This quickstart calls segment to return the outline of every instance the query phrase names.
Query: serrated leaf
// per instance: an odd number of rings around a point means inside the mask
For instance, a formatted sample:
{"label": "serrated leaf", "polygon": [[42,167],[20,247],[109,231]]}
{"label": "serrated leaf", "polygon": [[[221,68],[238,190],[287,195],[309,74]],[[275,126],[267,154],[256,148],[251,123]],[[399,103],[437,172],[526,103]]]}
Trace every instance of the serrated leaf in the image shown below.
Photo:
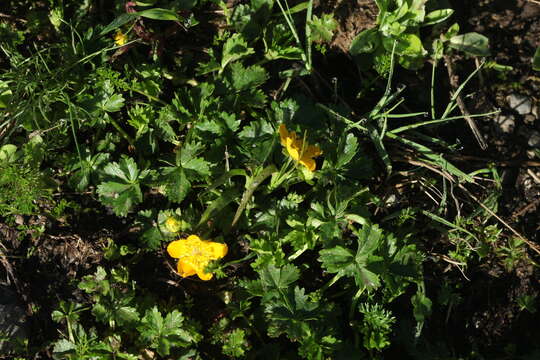
{"label": "serrated leaf", "polygon": [[119,325],[127,324],[137,322],[139,319],[139,313],[134,307],[124,306],[117,310],[115,315],[117,321]]}
{"label": "serrated leaf", "polygon": [[244,57],[254,53],[254,50],[248,46],[247,42],[243,39],[241,34],[237,33],[227,39],[223,47],[223,50],[221,64],[221,68],[220,72],[222,72],[229,63],[240,59]]}
{"label": "serrated leaf", "polygon": [[161,168],[161,179],[165,187],[165,193],[171,201],[180,202],[186,197],[191,187],[191,181],[200,180],[201,176],[210,176],[210,163],[200,157],[197,157],[197,153],[201,151],[203,147],[200,143],[186,143],[183,147],[176,155],[176,165]]}
{"label": "serrated leaf", "polygon": [[275,135],[275,131],[271,125],[266,121],[261,119],[258,119],[245,126],[238,135],[241,138],[242,142],[240,151],[248,157],[261,163],[267,158],[272,150],[272,146],[276,140]]}
{"label": "serrated leaf", "polygon": [[262,67],[257,65],[245,67],[240,63],[235,63],[230,65],[232,85],[234,89],[238,91],[242,91],[255,88],[263,84],[267,80],[268,76],[265,69]]}
{"label": "serrated leaf", "polygon": [[122,95],[120,94],[113,94],[113,95],[107,98],[101,105],[103,110],[107,112],[116,112],[121,110],[121,109],[124,105],[124,99]]}
{"label": "serrated leaf", "polygon": [[286,289],[293,283],[298,280],[299,276],[299,271],[294,265],[288,264],[280,268],[276,268],[273,264],[268,264],[260,273],[262,285],[273,289],[282,290]]}
{"label": "serrated leaf", "polygon": [[333,32],[338,28],[338,22],[334,19],[332,14],[322,14],[321,18],[314,15],[308,24],[311,30],[311,36],[313,42],[330,42],[333,36]]}
{"label": "serrated leaf", "polygon": [[107,165],[104,170],[109,179],[98,186],[97,191],[101,202],[112,207],[115,214],[122,216],[126,216],[133,206],[142,202],[142,193],[140,187],[140,182],[149,174],[148,171],[139,171],[137,165],[133,159],[125,157],[118,163],[114,162]]}
{"label": "serrated leaf", "polygon": [[201,158],[193,158],[181,164],[183,165],[181,166],[185,169],[191,170],[196,172],[201,175],[206,176],[210,175],[210,172],[209,163],[205,160]]}
{"label": "serrated leaf", "polygon": [[150,347],[156,349],[159,355],[166,356],[170,354],[171,347],[185,347],[195,340],[189,333],[182,329],[184,319],[181,313],[175,310],[168,314],[164,319],[156,306],[146,311],[145,315],[141,320],[140,324],[137,328],[143,341],[147,343]]}
{"label": "serrated leaf", "polygon": [[318,261],[322,262],[322,267],[331,273],[335,273],[338,278],[346,276],[349,277],[354,277],[357,286],[371,288],[378,287],[380,284],[379,276],[369,269],[370,264],[379,259],[371,255],[380,244],[382,233],[378,227],[369,225],[365,225],[360,233],[357,234],[358,238],[358,247],[355,255],[350,249],[339,246],[329,249],[324,249],[319,252],[320,256]]}
{"label": "serrated leaf", "polygon": [[191,183],[188,179],[183,168],[179,167],[169,167],[167,168],[163,168],[162,173],[162,180],[165,186],[165,194],[170,200],[178,203],[184,200],[188,193],[191,187]]}
{"label": "serrated leaf", "polygon": [[58,356],[69,355],[67,354],[73,353],[75,352],[76,346],[75,344],[66,339],[61,339],[56,342],[55,343],[53,349],[53,353]]}

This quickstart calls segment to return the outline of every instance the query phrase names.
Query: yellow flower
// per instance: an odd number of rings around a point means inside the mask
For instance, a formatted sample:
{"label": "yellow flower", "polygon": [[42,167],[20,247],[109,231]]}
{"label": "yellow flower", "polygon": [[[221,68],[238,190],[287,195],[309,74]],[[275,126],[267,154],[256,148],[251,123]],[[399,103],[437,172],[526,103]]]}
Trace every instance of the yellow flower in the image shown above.
{"label": "yellow flower", "polygon": [[279,128],[281,143],[287,150],[288,154],[296,161],[305,166],[309,170],[313,172],[316,168],[316,163],[313,158],[321,155],[322,151],[318,146],[310,145],[306,142],[304,143],[303,139],[297,137],[296,133],[288,131],[284,124],[281,124]]}
{"label": "yellow flower", "polygon": [[117,30],[117,31],[114,37],[115,43],[115,44],[119,46],[123,46],[127,41],[128,36],[121,31],[122,30]]}
{"label": "yellow flower", "polygon": [[180,231],[182,223],[173,217],[168,217],[165,222],[165,226],[168,231],[172,233],[176,233],[176,232]]}
{"label": "yellow flower", "polygon": [[167,247],[167,251],[171,257],[179,259],[177,269],[180,276],[185,277],[191,276],[197,274],[201,280],[210,280],[214,274],[204,272],[205,267],[209,264],[210,261],[222,258],[228,253],[228,246],[225,244],[202,240],[196,235],[189,235],[186,239],[182,239],[171,242]]}

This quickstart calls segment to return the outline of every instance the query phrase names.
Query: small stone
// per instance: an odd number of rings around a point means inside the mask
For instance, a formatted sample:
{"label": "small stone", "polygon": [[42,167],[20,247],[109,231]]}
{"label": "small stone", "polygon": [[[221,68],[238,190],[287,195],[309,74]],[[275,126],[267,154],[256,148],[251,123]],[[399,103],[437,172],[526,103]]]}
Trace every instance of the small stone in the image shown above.
{"label": "small stone", "polygon": [[499,128],[503,133],[507,133],[508,134],[513,132],[515,128],[515,119],[513,115],[508,115],[498,114],[495,119],[496,124],[498,124]]}
{"label": "small stone", "polygon": [[527,143],[529,147],[540,147],[540,132],[533,130],[530,135]]}
{"label": "small stone", "polygon": [[534,124],[536,117],[532,114],[528,114],[524,116],[524,120],[525,124],[530,125]]}
{"label": "small stone", "polygon": [[537,155],[535,151],[533,150],[528,150],[527,149],[526,154],[528,158],[528,159],[533,160],[537,159]]}
{"label": "small stone", "polygon": [[518,94],[512,94],[508,96],[507,95],[506,99],[509,104],[510,107],[521,115],[525,115],[531,113],[532,111],[532,103],[531,99],[525,96]]}

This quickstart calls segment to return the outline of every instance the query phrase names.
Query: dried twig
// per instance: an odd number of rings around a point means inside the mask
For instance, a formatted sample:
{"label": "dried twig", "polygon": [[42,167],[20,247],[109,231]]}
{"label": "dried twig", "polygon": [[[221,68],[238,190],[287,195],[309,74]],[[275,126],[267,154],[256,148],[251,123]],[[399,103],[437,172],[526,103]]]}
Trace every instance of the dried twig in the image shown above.
{"label": "dried twig", "polygon": [[[461,112],[468,124],[476,139],[480,146],[483,150],[487,149],[487,145],[477,126],[475,121],[470,115],[460,94],[456,94],[456,101]],[[458,78],[453,71],[453,67],[452,62],[449,56],[444,57],[446,63],[450,84],[455,92],[459,87]]]}
{"label": "dried twig", "polygon": [[537,198],[519,210],[512,214],[512,218],[519,218],[530,210],[534,208],[540,204],[540,198]]}
{"label": "dried twig", "polygon": [[14,17],[14,16],[2,13],[0,13],[0,18],[2,18],[13,21],[17,21],[23,23],[27,23],[27,20],[20,18]]}
{"label": "dried twig", "polygon": [[504,167],[540,167],[540,161],[508,161],[481,157],[466,155],[448,155],[448,159],[449,158],[454,161],[468,161],[466,162],[475,161],[483,162],[487,163],[492,162],[497,166]]}
{"label": "dried twig", "polygon": [[446,179],[455,184],[462,190],[481,207],[497,220],[505,227],[529,246],[535,252],[540,255],[540,247],[536,244],[527,239],[500,217],[496,214],[484,204],[463,185],[455,181],[455,179],[449,174],[437,168],[430,164],[427,164],[421,161],[404,158],[400,160],[414,165],[415,165],[424,167],[443,176]]}
{"label": "dried twig", "polygon": [[501,218],[485,205],[462,185],[458,184],[459,187],[470,197],[492,216],[494,217],[515,235],[528,245],[533,250],[540,255],[540,249],[537,244],[534,243],[524,237]]}
{"label": "dried twig", "polygon": [[531,177],[537,184],[540,184],[540,179],[531,169],[527,169],[527,172]]}

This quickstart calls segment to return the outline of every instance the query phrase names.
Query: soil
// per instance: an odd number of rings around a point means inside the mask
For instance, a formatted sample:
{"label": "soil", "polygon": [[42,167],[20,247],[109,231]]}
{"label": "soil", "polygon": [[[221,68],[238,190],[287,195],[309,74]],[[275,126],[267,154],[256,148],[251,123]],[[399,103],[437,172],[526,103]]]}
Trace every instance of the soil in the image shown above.
{"label": "soil", "polygon": [[370,0],[358,0],[354,1],[346,0],[335,0],[325,1],[321,0],[320,4],[315,3],[315,8],[320,7],[323,13],[332,13],[339,24],[331,43],[330,46],[338,49],[345,53],[347,53],[354,38],[362,31],[374,27],[376,19],[378,13],[378,9],[374,1]]}

